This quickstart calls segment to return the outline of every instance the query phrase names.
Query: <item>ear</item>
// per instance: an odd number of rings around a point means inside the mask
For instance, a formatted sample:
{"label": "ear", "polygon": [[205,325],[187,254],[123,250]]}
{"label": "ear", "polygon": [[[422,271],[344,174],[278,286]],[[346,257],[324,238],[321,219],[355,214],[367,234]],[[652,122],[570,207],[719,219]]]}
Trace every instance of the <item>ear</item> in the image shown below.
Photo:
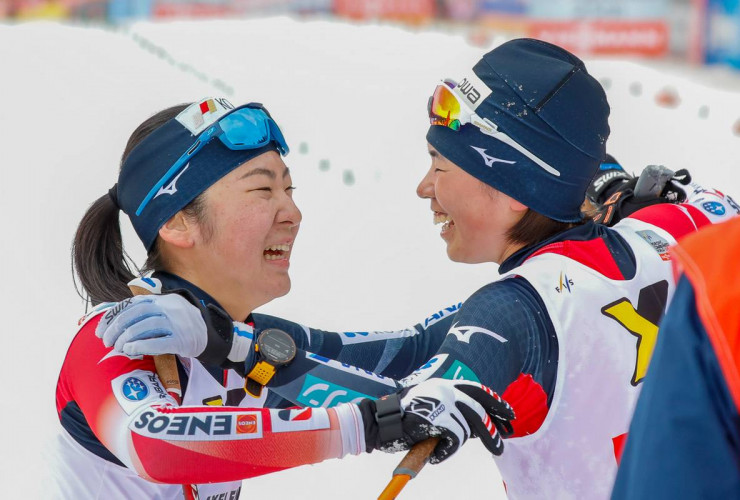
{"label": "ear", "polygon": [[509,197],[509,207],[513,212],[522,213],[529,209],[528,208],[527,206],[518,201],[513,198]]}
{"label": "ear", "polygon": [[161,239],[177,248],[190,248],[194,246],[195,240],[195,225],[185,217],[182,211],[178,211],[175,215],[166,222],[159,230],[159,235]]}

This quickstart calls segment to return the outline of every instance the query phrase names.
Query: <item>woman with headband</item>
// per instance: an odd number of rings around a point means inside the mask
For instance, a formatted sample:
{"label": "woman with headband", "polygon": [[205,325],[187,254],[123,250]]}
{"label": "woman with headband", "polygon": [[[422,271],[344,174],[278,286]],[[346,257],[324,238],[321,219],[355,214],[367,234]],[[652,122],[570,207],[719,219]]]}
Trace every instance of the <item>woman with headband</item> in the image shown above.
{"label": "woman with headband", "polygon": [[[90,207],[79,225],[74,244],[75,267],[82,286],[97,307],[84,318],[67,352],[58,380],[56,402],[62,430],[56,442],[54,481],[50,487],[63,498],[182,498],[217,498],[238,498],[242,479],[279,470],[301,462],[365,451],[365,443],[356,432],[362,418],[356,405],[304,412],[259,409],[265,405],[275,406],[283,401],[257,389],[246,397],[241,371],[253,345],[253,309],[289,292],[289,260],[302,215],[293,201],[290,171],[281,158],[289,152],[280,128],[260,103],[234,107],[224,99],[205,99],[195,104],[172,107],[149,118],[133,133],[124,152],[117,185]],[[183,391],[173,395],[160,379],[152,356],[124,355],[104,346],[94,334],[112,325],[129,325],[131,305],[154,304],[152,296],[130,297],[130,283],[158,295],[156,304],[167,305],[169,314],[177,310],[175,323],[213,332],[191,356],[180,356],[176,367]],[[423,391],[449,403],[450,411],[440,413],[432,431],[439,434],[452,427],[460,440],[468,427],[485,433],[492,451],[500,451],[500,442],[490,418],[499,409],[508,416],[506,405],[481,384],[457,384],[446,380]],[[136,279],[126,265],[118,219],[120,210],[127,214],[148,253],[146,268],[155,272],[151,278]],[[295,351],[283,351],[287,334],[272,329],[272,344],[262,344],[265,352],[294,357]],[[163,314],[136,315],[136,323],[150,328],[148,336],[161,335]],[[405,419],[407,429],[420,429],[416,440],[425,439],[430,432],[425,420]],[[372,412],[376,403],[366,400],[364,408]],[[254,443],[270,445],[269,454]],[[294,453],[296,442],[304,453]]]}

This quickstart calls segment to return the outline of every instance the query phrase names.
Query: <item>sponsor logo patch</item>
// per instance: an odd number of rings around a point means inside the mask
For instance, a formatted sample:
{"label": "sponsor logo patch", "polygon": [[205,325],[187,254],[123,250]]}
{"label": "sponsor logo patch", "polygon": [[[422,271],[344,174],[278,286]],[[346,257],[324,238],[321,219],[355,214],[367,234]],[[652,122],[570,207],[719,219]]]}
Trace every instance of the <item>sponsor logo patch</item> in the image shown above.
{"label": "sponsor logo patch", "polygon": [[644,230],[642,231],[635,231],[638,235],[653,247],[663,261],[667,261],[671,260],[670,254],[668,250],[671,244],[665,239],[659,236],[658,234],[651,230]]}
{"label": "sponsor logo patch", "polygon": [[479,153],[482,157],[487,167],[492,168],[494,163],[515,164],[517,161],[506,160],[497,158],[487,154],[486,149],[477,147],[471,145],[470,147]]}
{"label": "sponsor logo patch", "polygon": [[415,397],[411,402],[407,410],[408,412],[416,414],[432,422],[445,410],[444,404],[440,404],[440,401],[434,398],[426,397]]}
{"label": "sponsor logo patch", "polygon": [[153,372],[141,370],[136,370],[122,375],[111,381],[111,387],[118,403],[123,409],[129,415],[145,404],[162,402],[162,400],[172,400],[161,385],[157,376]]}
{"label": "sponsor logo patch", "polygon": [[725,207],[721,203],[713,201],[709,201],[702,204],[702,208],[707,212],[714,215],[721,216],[725,215],[726,211]]}
{"label": "sponsor logo patch", "polygon": [[164,194],[168,195],[172,195],[176,194],[177,190],[176,184],[179,179],[189,167],[189,162],[176,176],[172,181],[165,186],[161,187],[156,194],[153,199],[155,199]]}
{"label": "sponsor logo patch", "polygon": [[306,378],[297,400],[301,405],[309,407],[328,407],[335,406],[340,403],[358,402],[362,399],[366,398],[370,398],[370,396],[352,390],[329,382],[309,374]]}
{"label": "sponsor logo patch", "polygon": [[457,86],[451,90],[469,106],[474,110],[479,106],[481,101],[486,99],[493,92],[478,76],[472,73],[465,76],[459,80]]}
{"label": "sponsor logo patch", "polygon": [[152,409],[146,409],[128,426],[133,432],[144,436],[177,441],[215,441],[239,439],[252,439],[262,437],[262,416],[258,413],[230,412],[222,412],[214,413],[181,411],[159,412]]}
{"label": "sponsor logo patch", "polygon": [[321,429],[330,428],[330,423],[327,411],[319,408],[292,408],[280,410],[270,410],[272,417],[271,421],[273,433],[288,432],[296,432]]}
{"label": "sponsor logo patch", "polygon": [[236,428],[237,434],[252,434],[258,431],[258,416],[253,414],[248,414],[246,415],[238,415],[236,422]]}
{"label": "sponsor logo patch", "polygon": [[142,380],[136,377],[129,377],[122,383],[122,393],[125,398],[131,401],[140,401],[146,398],[149,393],[148,388]]}
{"label": "sponsor logo patch", "polygon": [[429,378],[443,365],[449,354],[440,354],[433,357],[410,375],[400,381],[401,385],[408,387],[419,383]]}
{"label": "sponsor logo patch", "polygon": [[374,381],[390,387],[395,387],[395,383],[388,378],[368,370],[361,369],[351,365],[334,360],[312,353],[306,353],[306,357],[310,359],[339,371],[350,373],[366,379]]}
{"label": "sponsor logo patch", "polygon": [[489,336],[503,343],[508,342],[505,338],[498,334],[484,328],[476,326],[456,326],[460,323],[456,323],[449,329],[448,335],[454,335],[460,342],[470,343],[470,338],[475,334],[481,334]]}
{"label": "sponsor logo patch", "polygon": [[340,332],[342,343],[346,345],[360,343],[375,341],[409,337],[414,336],[419,334],[419,331],[414,328],[408,328],[403,330],[389,331],[376,331],[354,332]]}
{"label": "sponsor logo patch", "polygon": [[568,277],[565,273],[561,271],[558,284],[555,288],[556,292],[560,294],[567,290],[568,293],[572,293],[572,288],[574,285],[574,281]]}
{"label": "sponsor logo patch", "polygon": [[425,330],[436,323],[449,316],[457,312],[462,306],[462,302],[459,302],[458,304],[450,306],[433,314],[424,320],[423,329]]}

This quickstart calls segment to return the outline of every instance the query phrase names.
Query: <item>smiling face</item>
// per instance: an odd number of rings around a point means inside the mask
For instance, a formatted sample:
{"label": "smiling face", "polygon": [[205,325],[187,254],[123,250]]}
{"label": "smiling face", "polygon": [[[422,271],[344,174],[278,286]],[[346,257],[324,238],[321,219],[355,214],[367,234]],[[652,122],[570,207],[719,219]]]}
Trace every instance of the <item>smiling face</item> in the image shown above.
{"label": "smiling face", "polygon": [[500,263],[522,246],[509,241],[506,234],[523,216],[527,208],[512,198],[490,187],[466,172],[446,158],[429,144],[429,153],[431,157],[431,166],[417,188],[418,197],[430,199],[435,224],[442,223],[441,236],[447,244],[447,253],[450,259],[457,262],[472,263],[491,262]]}
{"label": "smiling face", "polygon": [[[287,293],[291,285],[288,272],[292,248],[302,217],[292,198],[293,187],[289,171],[278,153],[272,151],[254,158],[238,167],[222,178],[204,192],[205,216],[203,221],[182,220],[186,244],[177,244],[171,253],[172,271],[195,284],[214,297],[234,319],[243,320],[253,309]],[[165,233],[176,229],[177,215],[163,228]],[[163,239],[169,239],[159,230]]]}

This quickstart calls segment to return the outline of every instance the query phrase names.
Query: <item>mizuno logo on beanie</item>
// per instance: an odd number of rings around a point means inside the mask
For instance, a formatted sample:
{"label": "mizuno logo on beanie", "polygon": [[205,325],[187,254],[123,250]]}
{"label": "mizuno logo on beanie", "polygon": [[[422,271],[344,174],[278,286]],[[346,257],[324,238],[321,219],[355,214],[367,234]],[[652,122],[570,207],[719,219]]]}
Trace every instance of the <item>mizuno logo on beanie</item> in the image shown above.
{"label": "mizuno logo on beanie", "polygon": [[487,154],[485,149],[477,147],[471,145],[470,147],[477,151],[483,158],[485,162],[488,167],[492,167],[495,162],[503,163],[508,164],[515,164],[516,161],[505,160],[494,157]]}

